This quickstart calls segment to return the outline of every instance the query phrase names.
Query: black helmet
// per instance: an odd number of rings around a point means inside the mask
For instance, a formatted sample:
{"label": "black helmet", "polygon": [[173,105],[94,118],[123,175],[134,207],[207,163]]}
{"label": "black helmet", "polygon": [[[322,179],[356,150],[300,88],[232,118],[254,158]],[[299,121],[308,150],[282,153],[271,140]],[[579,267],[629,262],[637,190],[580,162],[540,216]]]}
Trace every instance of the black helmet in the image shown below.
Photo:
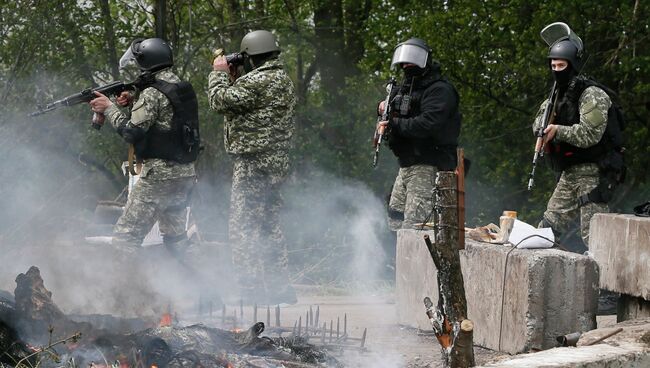
{"label": "black helmet", "polygon": [[420,68],[425,68],[426,66],[431,64],[430,55],[431,50],[424,40],[417,38],[411,38],[406,41],[401,43],[396,46],[394,52],[391,64],[392,67],[396,64],[408,63],[417,65]]}
{"label": "black helmet", "polygon": [[167,42],[159,38],[154,38],[144,39],[140,38],[133,41],[129,48],[120,59],[120,68],[123,68],[134,61],[142,71],[154,72],[173,65],[173,58],[172,51]]}
{"label": "black helmet", "polygon": [[582,51],[572,41],[568,39],[564,39],[557,42],[552,45],[549,49],[548,59],[563,59],[568,61],[575,70],[580,70],[582,65]]}

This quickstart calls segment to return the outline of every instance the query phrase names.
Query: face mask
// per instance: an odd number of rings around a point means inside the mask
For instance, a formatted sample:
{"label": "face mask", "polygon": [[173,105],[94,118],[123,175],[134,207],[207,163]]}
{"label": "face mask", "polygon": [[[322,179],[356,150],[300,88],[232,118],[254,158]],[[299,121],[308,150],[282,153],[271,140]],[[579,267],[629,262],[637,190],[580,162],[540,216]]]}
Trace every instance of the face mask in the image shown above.
{"label": "face mask", "polygon": [[552,71],[553,76],[555,80],[560,87],[564,87],[568,85],[571,80],[575,75],[573,68],[569,65],[564,70],[558,71]]}
{"label": "face mask", "polygon": [[244,58],[243,67],[245,72],[247,73],[251,72],[254,68],[251,57],[248,55],[244,54]]}
{"label": "face mask", "polygon": [[420,68],[416,66],[409,66],[411,67],[404,68],[404,74],[406,78],[416,77],[420,76],[424,74],[425,70],[424,68]]}

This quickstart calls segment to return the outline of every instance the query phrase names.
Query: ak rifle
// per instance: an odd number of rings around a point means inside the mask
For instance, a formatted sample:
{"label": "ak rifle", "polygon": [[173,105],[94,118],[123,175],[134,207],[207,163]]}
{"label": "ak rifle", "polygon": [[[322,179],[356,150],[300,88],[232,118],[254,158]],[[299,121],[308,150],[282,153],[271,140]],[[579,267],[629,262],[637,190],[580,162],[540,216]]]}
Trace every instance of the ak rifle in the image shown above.
{"label": "ak rifle", "polygon": [[[378,118],[377,122],[383,121],[387,121],[390,117],[391,110],[390,103],[390,99],[396,82],[394,78],[391,78],[386,87],[387,95],[384,101],[384,107],[383,112]],[[373,161],[373,167],[376,167],[378,163],[379,152],[382,141],[386,133],[386,130],[384,126],[377,125],[374,135],[373,140],[373,145],[375,149]]]}
{"label": "ak rifle", "polygon": [[[137,82],[129,83],[125,83],[120,81],[116,81],[99,87],[85,89],[80,92],[50,103],[29,114],[29,116],[36,116],[44,114],[63,107],[67,107],[83,103],[87,103],[97,97],[94,92],[98,92],[107,96],[119,96],[122,92],[135,89]],[[95,112],[93,116],[92,127],[99,130],[103,124],[104,118],[103,114],[97,113]]]}
{"label": "ak rifle", "polygon": [[541,127],[537,130],[535,134],[537,138],[535,146],[534,155],[532,163],[532,169],[529,177],[528,186],[528,190],[532,190],[534,183],[534,178],[537,164],[540,157],[543,157],[545,148],[544,135],[544,131],[554,120],[554,112],[558,94],[557,83],[554,81],[543,115]]}

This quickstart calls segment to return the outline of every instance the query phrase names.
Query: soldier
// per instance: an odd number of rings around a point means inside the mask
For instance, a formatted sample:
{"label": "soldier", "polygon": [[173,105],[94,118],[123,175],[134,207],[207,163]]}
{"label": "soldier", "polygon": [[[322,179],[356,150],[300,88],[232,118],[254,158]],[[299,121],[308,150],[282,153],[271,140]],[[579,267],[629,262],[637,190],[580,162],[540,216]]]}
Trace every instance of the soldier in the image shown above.
{"label": "soldier", "polygon": [[120,60],[121,69],[135,62],[142,73],[138,79],[139,90],[133,96],[127,91],[117,98],[117,105],[130,107],[125,112],[100,92],[89,104],[95,113],[103,113],[124,140],[135,147],[136,156],[142,165],[138,180],[129,194],[125,209],[114,228],[112,243],[126,251],[135,251],[157,220],[165,244],[171,251],[184,244],[186,239],[186,208],[195,180],[194,162],[198,153],[198,108],[195,94],[191,85],[180,80],[170,69],[173,64],[172,51],[164,40],[156,38],[136,39]]}
{"label": "soldier", "polygon": [[[397,157],[400,168],[392,189],[388,211],[390,228],[394,231],[401,228],[414,228],[415,224],[429,222],[433,210],[435,178],[437,170],[448,171],[455,169],[457,162],[456,152],[461,124],[461,116],[459,112],[459,96],[453,85],[441,75],[440,64],[431,58],[431,50],[422,39],[412,38],[397,45],[393,55],[392,66],[399,65],[405,75],[402,82],[390,98],[390,102],[393,113],[389,120],[377,123],[388,128],[387,138],[390,148]],[[377,112],[382,115],[384,107],[382,101]]]}
{"label": "soldier", "polygon": [[[618,175],[623,168],[621,131],[614,113],[609,113],[612,103],[605,87],[594,81],[580,76],[583,60],[582,42],[577,38],[564,37],[558,40],[550,46],[548,57],[548,65],[557,85],[557,95],[552,123],[545,128],[543,140],[547,147],[546,156],[559,179],[538,227],[551,227],[556,235],[566,230],[569,223],[579,214],[581,227],[581,236],[585,245],[589,246],[589,223],[595,213],[609,212],[607,202],[611,198],[616,179],[610,174]],[[543,125],[543,112],[549,102],[547,99],[542,104],[533,125],[533,130],[538,131]]]}
{"label": "soldier", "polygon": [[246,34],[240,43],[245,74],[232,82],[229,73],[230,68],[224,56],[214,59],[213,70],[209,76],[209,99],[211,108],[224,115],[224,139],[226,150],[234,160],[229,225],[229,238],[232,249],[234,265],[242,299],[246,302],[287,303],[292,304],[296,302],[296,295],[288,280],[286,246],[279,222],[279,214],[282,204],[280,189],[287,176],[289,168],[289,150],[295,127],[294,120],[295,97],[293,84],[279,59],[280,49],[273,34],[263,29]]}

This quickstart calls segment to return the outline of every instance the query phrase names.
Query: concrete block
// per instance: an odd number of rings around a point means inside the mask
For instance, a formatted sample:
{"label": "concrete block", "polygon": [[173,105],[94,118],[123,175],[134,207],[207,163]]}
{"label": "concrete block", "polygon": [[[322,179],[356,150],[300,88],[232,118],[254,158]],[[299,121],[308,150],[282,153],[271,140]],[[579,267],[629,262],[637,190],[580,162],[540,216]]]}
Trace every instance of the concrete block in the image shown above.
{"label": "concrete block", "polygon": [[639,217],[634,215],[614,214],[595,214],[591,221],[590,230],[589,250],[600,267],[600,288],[639,297],[650,300],[650,218]]}
{"label": "concrete block", "polygon": [[[475,322],[474,344],[511,353],[518,353],[536,349],[547,349],[556,346],[555,337],[573,332],[589,330],[595,328],[598,291],[598,273],[596,263],[588,257],[555,249],[532,250],[526,249],[515,249],[509,255],[504,289],[504,271],[507,253],[512,247],[478,242],[468,239],[465,250],[460,252],[466,295],[468,303],[468,318]],[[430,331],[431,326],[425,314],[423,299],[429,295],[436,304],[438,298],[436,270],[423,239],[425,232],[433,239],[433,232],[409,230],[399,230],[397,240],[396,273],[396,299],[399,323],[405,325]],[[502,312],[502,295],[504,303]]]}

